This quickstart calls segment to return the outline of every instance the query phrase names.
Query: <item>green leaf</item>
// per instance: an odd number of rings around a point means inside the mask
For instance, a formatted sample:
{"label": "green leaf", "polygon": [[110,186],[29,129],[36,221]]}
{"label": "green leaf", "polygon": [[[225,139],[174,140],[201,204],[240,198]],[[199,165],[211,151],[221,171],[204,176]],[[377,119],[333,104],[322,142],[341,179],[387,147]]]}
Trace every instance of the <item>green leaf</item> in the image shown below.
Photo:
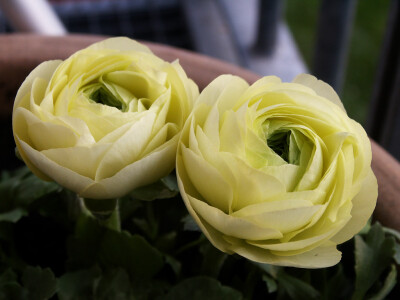
{"label": "green leaf", "polygon": [[177,277],[179,276],[182,268],[182,264],[176,259],[172,256],[168,255],[164,255],[165,260],[166,264],[170,266],[174,273]]}
{"label": "green leaf", "polygon": [[131,192],[129,195],[133,198],[145,201],[151,201],[157,199],[166,199],[175,197],[179,191],[176,181],[176,177],[173,173],[153,183],[144,187],[140,187]]}
{"label": "green leaf", "polygon": [[17,282],[17,275],[13,270],[9,268],[4,271],[0,276],[0,299],[10,299],[23,300],[28,299],[28,291]]}
{"label": "green leaf", "polygon": [[13,283],[8,283],[0,286],[0,299],[3,300],[27,300],[29,299],[28,295],[28,291],[17,283],[15,282],[11,282]]}
{"label": "green leaf", "polygon": [[167,252],[173,251],[174,246],[175,248],[177,237],[177,233],[176,231],[172,231],[158,237],[154,244],[160,251]]}
{"label": "green leaf", "polygon": [[210,243],[204,243],[204,244],[200,246],[200,252],[201,252],[203,256],[203,260],[200,271],[200,274],[212,277],[217,278],[224,263],[227,257],[226,253],[222,252],[216,248]]}
{"label": "green leaf", "polygon": [[350,299],[353,288],[352,281],[347,278],[344,273],[342,263],[337,264],[337,270],[332,276],[328,269],[323,269],[324,275],[324,283],[321,289],[322,298],[325,300]]}
{"label": "green leaf", "polygon": [[23,216],[27,216],[28,214],[26,210],[21,208],[16,208],[8,212],[0,213],[0,222],[3,221],[14,223],[15,223],[20,220]]}
{"label": "green leaf", "polygon": [[0,179],[0,183],[2,183],[6,182],[10,179],[17,180],[21,179],[27,175],[31,173],[31,172],[28,167],[24,166],[12,171],[7,171],[3,170],[1,173]]}
{"label": "green leaf", "polygon": [[389,234],[393,236],[399,241],[400,241],[400,232],[391,228],[389,228],[382,226],[383,231],[387,234]]}
{"label": "green leaf", "polygon": [[394,258],[395,262],[399,265],[400,265],[400,245],[399,243],[395,243],[395,254],[393,258]]}
{"label": "green leaf", "polygon": [[44,181],[37,177],[32,173],[30,173],[24,178],[20,182],[16,191],[15,202],[19,205],[25,206],[29,205],[42,197],[47,195],[61,190],[60,186],[54,182],[50,182]]}
{"label": "green leaf", "polygon": [[271,276],[272,278],[277,279],[279,273],[282,271],[283,267],[276,266],[268,264],[260,263],[253,263],[257,266],[262,270]]}
{"label": "green leaf", "polygon": [[134,199],[130,197],[125,196],[120,199],[119,205],[120,217],[121,223],[124,223],[124,221],[130,219],[135,212],[143,206],[143,202],[137,199]]}
{"label": "green leaf", "polygon": [[260,270],[253,265],[251,264],[247,264],[245,271],[246,276],[242,286],[241,290],[245,299],[253,299],[253,298],[256,288],[257,283],[260,281],[260,274],[262,277]]}
{"label": "green leaf", "polygon": [[0,197],[2,200],[0,203],[0,211],[8,211],[20,206],[25,207],[37,200],[51,193],[61,190],[61,187],[57,184],[53,182],[47,182],[40,179],[33,174],[27,167],[24,167],[12,172],[3,172],[1,177],[0,186]]}
{"label": "green leaf", "polygon": [[162,178],[161,179],[161,180],[166,187],[171,191],[179,192],[179,188],[177,182],[176,174],[174,170],[173,172],[166,176]]}
{"label": "green leaf", "polygon": [[104,233],[106,229],[102,227],[93,219],[89,217],[85,216],[81,216],[78,220],[76,224],[75,235],[68,240],[67,244],[68,256],[69,258],[67,262],[68,269],[73,270],[81,268],[89,268],[98,262],[98,253]]}
{"label": "green leaf", "polygon": [[7,211],[11,210],[16,207],[14,203],[15,201],[15,194],[19,184],[23,177],[29,174],[29,169],[25,167],[13,172],[9,172],[3,171],[1,175],[0,188],[0,199],[3,201],[0,201],[0,211]]}
{"label": "green leaf", "polygon": [[151,239],[153,239],[156,237],[158,229],[158,227],[157,223],[150,222],[143,218],[133,218],[132,221],[145,235]]}
{"label": "green leaf", "polygon": [[100,280],[101,271],[98,267],[94,267],[90,269],[80,270],[75,272],[71,272],[67,273],[59,278],[58,283],[58,292],[57,294],[60,300],[78,300],[93,299],[93,292],[97,282]]}
{"label": "green leaf", "polygon": [[154,202],[147,202],[144,206],[145,210],[144,214],[146,218],[133,218],[132,220],[135,225],[142,230],[151,241],[155,240],[159,232],[159,227],[160,219],[155,216],[154,207]]}
{"label": "green leaf", "polygon": [[287,273],[285,268],[266,264],[254,263],[272,277],[278,284],[278,292],[284,293],[289,295],[290,299],[298,300],[302,300],[317,299],[321,297],[320,293],[310,284],[302,280]]}
{"label": "green leaf", "polygon": [[275,280],[270,276],[266,274],[263,274],[262,276],[262,280],[266,283],[267,287],[269,293],[273,293],[277,291],[277,284]]}
{"label": "green leaf", "polygon": [[375,223],[367,234],[364,239],[360,235],[355,236],[355,258],[356,262],[355,267],[356,276],[355,285],[355,290],[352,298],[353,300],[364,299],[368,291],[380,277],[384,270],[390,266],[393,256],[395,253],[395,241],[393,237],[386,237],[381,225],[377,223]]}
{"label": "green leaf", "polygon": [[134,280],[145,280],[154,276],[162,267],[164,263],[162,254],[158,250],[154,248],[142,237],[138,235],[131,235],[127,232],[118,232],[107,230],[103,238],[99,251],[99,259],[101,263],[108,266],[123,267],[127,270]]}
{"label": "green leaf", "polygon": [[293,300],[305,300],[316,299],[320,298],[320,294],[313,286],[306,282],[298,278],[291,276],[281,269],[282,270],[278,273],[277,280],[278,283]]}
{"label": "green leaf", "polygon": [[389,294],[396,284],[397,275],[397,271],[396,266],[392,263],[391,268],[391,269],[388,275],[385,280],[383,285],[379,292],[373,296],[368,300],[384,300],[387,295]]}
{"label": "green leaf", "polygon": [[187,231],[196,231],[201,232],[201,230],[190,214],[187,215],[180,220],[184,223],[184,230]]}
{"label": "green leaf", "polygon": [[51,297],[55,294],[57,286],[57,281],[52,271],[48,268],[44,269],[37,267],[28,266],[24,271],[22,277],[22,283],[24,287],[28,290],[29,294],[29,298],[33,300],[38,300],[47,299]]}
{"label": "green leaf", "polygon": [[396,241],[395,246],[395,253],[393,257],[395,261],[399,266],[400,264],[400,243],[399,245],[400,239],[400,232],[391,228],[383,227],[384,232],[394,237],[395,237]]}
{"label": "green leaf", "polygon": [[17,275],[11,268],[7,268],[0,276],[0,287],[3,284],[10,282],[17,281]]}
{"label": "green leaf", "polygon": [[[0,240],[8,241],[6,242],[8,243],[13,243],[14,237],[14,228],[13,223],[9,222],[5,222],[1,224],[0,229]],[[0,252],[1,254],[1,250],[0,248]]]}
{"label": "green leaf", "polygon": [[99,264],[103,267],[110,269],[117,267],[125,268],[133,279],[141,280],[145,280],[154,276],[162,267],[164,263],[162,254],[157,249],[153,247],[142,237],[138,235],[132,235],[127,231],[119,232],[102,227],[94,220],[88,217],[85,217],[78,221],[75,237],[68,242],[69,256],[69,260],[68,265],[73,268],[84,266],[88,267],[94,264]]}
{"label": "green leaf", "polygon": [[159,280],[150,280],[152,281],[147,281],[138,283],[134,283],[134,288],[133,286],[134,292],[135,300],[143,300],[154,299],[161,300],[171,288],[171,287],[167,282]]}
{"label": "green leaf", "polygon": [[168,294],[161,299],[168,300],[185,300],[189,299],[194,300],[205,300],[203,299],[212,300],[230,300],[243,299],[241,293],[234,289],[223,285],[218,281],[214,279],[206,277],[195,277],[184,280],[172,288]]}
{"label": "green leaf", "polygon": [[77,221],[83,212],[83,207],[81,199],[78,198],[76,194],[66,189],[62,189],[61,191],[42,198],[40,200],[36,201],[34,205],[30,207],[30,211],[34,212],[36,210],[41,216],[49,218],[58,224],[69,230],[73,230]]}
{"label": "green leaf", "polygon": [[367,222],[364,226],[358,233],[360,235],[364,235],[368,234],[368,233],[371,228],[372,217],[370,217]]}
{"label": "green leaf", "polygon": [[102,276],[97,285],[95,293],[95,299],[102,300],[119,300],[117,299],[125,300],[134,299],[133,294],[132,288],[129,276],[125,270],[120,268],[118,268],[109,271]]}

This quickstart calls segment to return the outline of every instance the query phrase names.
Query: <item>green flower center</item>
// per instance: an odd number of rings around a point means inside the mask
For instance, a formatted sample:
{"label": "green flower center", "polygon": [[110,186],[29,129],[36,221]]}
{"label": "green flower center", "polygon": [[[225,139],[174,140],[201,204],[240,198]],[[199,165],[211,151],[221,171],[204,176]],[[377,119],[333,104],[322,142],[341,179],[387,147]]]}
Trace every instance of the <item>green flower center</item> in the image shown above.
{"label": "green flower center", "polygon": [[290,138],[291,132],[289,131],[278,131],[280,132],[275,132],[270,136],[268,137],[267,142],[268,146],[278,155],[287,162],[288,162]]}
{"label": "green flower center", "polygon": [[123,109],[123,103],[116,98],[106,87],[102,86],[92,92],[89,96],[90,99],[97,103],[98,103],[109,106],[114,107],[122,111]]}
{"label": "green flower center", "polygon": [[279,156],[288,163],[291,164],[299,165],[300,156],[300,152],[295,135],[292,130],[286,129],[278,129],[268,136],[267,140],[267,144],[271,150],[272,150]]}

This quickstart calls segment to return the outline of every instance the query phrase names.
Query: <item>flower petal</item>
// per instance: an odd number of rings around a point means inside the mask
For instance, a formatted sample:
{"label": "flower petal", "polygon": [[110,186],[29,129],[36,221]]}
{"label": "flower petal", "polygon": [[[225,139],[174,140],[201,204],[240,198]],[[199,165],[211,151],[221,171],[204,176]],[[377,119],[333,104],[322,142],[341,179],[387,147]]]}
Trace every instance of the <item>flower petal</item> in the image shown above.
{"label": "flower petal", "polygon": [[205,203],[195,198],[188,195],[188,198],[194,210],[208,223],[217,230],[226,235],[242,239],[260,240],[269,239],[276,239],[282,237],[282,234],[277,229],[261,227],[244,219],[233,217],[224,213],[220,210]]}
{"label": "flower petal", "polygon": [[311,250],[297,255],[289,256],[281,256],[270,253],[266,250],[253,246],[242,243],[242,244],[232,246],[231,251],[235,252],[242,256],[254,261],[281,266],[286,266],[302,268],[323,268],[335,265],[341,260],[341,253],[336,249],[336,245],[331,243],[327,243]]}
{"label": "flower petal", "polygon": [[368,176],[365,179],[363,183],[359,193],[353,198],[352,202],[353,206],[351,212],[352,217],[343,229],[330,240],[338,244],[342,243],[352,238],[356,234],[364,227],[371,215],[374,210],[376,205],[376,201],[378,194],[377,186],[377,182],[376,178],[374,174],[371,169]]}
{"label": "flower petal", "polygon": [[315,77],[309,74],[299,74],[292,82],[301,84],[309,87],[313,89],[318,95],[327,99],[338,105],[345,113],[345,109],[339,97],[333,88],[322,80],[319,80]]}

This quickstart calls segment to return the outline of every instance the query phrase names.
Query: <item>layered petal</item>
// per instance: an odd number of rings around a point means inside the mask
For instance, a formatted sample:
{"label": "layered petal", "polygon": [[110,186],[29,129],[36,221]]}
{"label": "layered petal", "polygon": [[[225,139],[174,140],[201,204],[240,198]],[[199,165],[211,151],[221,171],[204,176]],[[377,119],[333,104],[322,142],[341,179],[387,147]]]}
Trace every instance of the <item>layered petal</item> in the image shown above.
{"label": "layered petal", "polygon": [[177,174],[180,191],[188,210],[213,245],[227,253],[235,253],[259,262],[278,265],[311,268],[327,267],[338,263],[341,257],[335,246],[349,239],[365,225],[375,206],[377,195],[377,183],[371,169],[371,151],[367,136],[359,124],[349,119],[339,98],[330,86],[310,75],[302,74],[291,83],[282,83],[279,78],[271,76],[262,78],[250,86],[237,77],[228,75],[221,76],[204,89],[184,127],[178,146],[177,161]]}
{"label": "layered petal", "polygon": [[14,104],[13,119],[13,130],[16,144],[23,159],[33,172],[44,179],[53,180],[83,197],[102,199],[120,197],[138,187],[151,183],[168,174],[174,167],[178,139],[184,123],[191,111],[199,90],[194,82],[188,78],[178,62],[170,63],[164,61],[153,54],[148,47],[127,38],[111,38],[88,47],[75,53],[64,61],[51,61],[42,63],[27,77],[19,90]]}

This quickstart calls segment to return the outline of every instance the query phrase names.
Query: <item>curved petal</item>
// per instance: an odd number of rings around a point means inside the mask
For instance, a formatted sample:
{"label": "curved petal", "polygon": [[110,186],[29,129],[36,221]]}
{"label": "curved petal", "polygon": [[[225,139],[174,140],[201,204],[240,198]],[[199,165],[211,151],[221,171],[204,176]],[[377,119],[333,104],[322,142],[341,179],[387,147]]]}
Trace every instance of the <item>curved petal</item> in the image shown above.
{"label": "curved petal", "polygon": [[81,175],[95,180],[96,171],[98,167],[100,161],[111,146],[111,144],[96,144],[89,147],[81,146],[77,147],[61,148],[55,148],[42,151],[41,153],[59,165],[63,166]]}
{"label": "curved petal", "polygon": [[188,195],[189,202],[198,215],[200,216],[215,229],[226,235],[241,239],[259,240],[272,239],[277,239],[282,237],[282,233],[277,230],[277,229],[259,226],[254,223],[247,220],[231,216],[214,207],[211,206],[195,198]]}
{"label": "curved petal", "polygon": [[21,147],[28,158],[33,165],[47,176],[66,188],[77,193],[78,194],[88,186],[93,183],[93,180],[87,177],[81,175],[65,167],[60,165],[53,161],[42,153],[34,149],[26,143],[20,140]]}
{"label": "curved petal", "polygon": [[22,84],[17,93],[14,103],[14,109],[20,106],[21,101],[26,94],[30,93],[33,82],[36,78],[41,78],[47,81],[50,80],[54,72],[57,68],[62,62],[61,60],[53,60],[47,61],[42,63],[33,70],[27,77]]}
{"label": "curved petal", "polygon": [[151,138],[151,132],[156,115],[149,112],[138,121],[133,123],[129,129],[117,140],[112,145],[108,150],[99,164],[96,174],[96,180],[104,179],[112,176],[126,166],[142,158],[140,155],[141,151],[145,148]]}
{"label": "curved petal", "polygon": [[[202,195],[203,199],[211,205],[227,213],[233,200],[233,192],[231,187],[225,179],[220,174],[216,168],[215,168],[203,159],[194,153],[189,149],[182,147],[182,159],[186,169],[186,173],[198,192],[198,193]],[[207,177],[207,181],[203,179]]]}
{"label": "curved petal", "polygon": [[177,136],[165,144],[156,151],[143,158],[128,165],[113,176],[108,178],[93,182],[84,189],[80,191],[79,195],[86,198],[99,199],[106,199],[122,197],[134,189],[154,182],[156,179],[161,178],[169,174],[173,169],[175,162]]}
{"label": "curved petal", "polygon": [[198,215],[191,205],[188,196],[188,192],[195,191],[190,182],[184,183],[185,179],[187,175],[184,168],[182,168],[182,158],[178,153],[177,157],[176,166],[177,179],[178,185],[182,198],[189,213],[191,215],[205,235],[214,246],[224,252],[231,254],[234,252],[229,249],[229,243],[223,238],[221,234]]}
{"label": "curved petal", "polygon": [[[272,228],[277,230],[283,234],[302,228],[311,222],[314,216],[322,209],[324,209],[324,207],[320,205],[313,205],[315,206],[303,207],[296,207],[285,209],[280,209],[275,211],[267,212],[256,214],[250,216],[242,217],[242,219],[250,221],[264,228]],[[252,238],[248,237],[247,239],[249,240]]]}
{"label": "curved petal", "polygon": [[137,51],[141,52],[150,53],[152,54],[151,50],[146,46],[137,42],[137,41],[124,37],[116,37],[112,38],[109,38],[94,44],[85,49],[97,50],[106,49],[129,51]]}
{"label": "curved petal", "polygon": [[242,256],[254,261],[281,266],[285,266],[303,268],[323,268],[335,265],[341,260],[341,253],[336,249],[336,245],[328,242],[320,246],[311,250],[297,255],[289,256],[281,256],[272,254],[267,250],[261,249],[257,247],[242,243],[238,245],[231,246],[231,251],[235,252]]}
{"label": "curved petal", "polygon": [[203,103],[207,104],[211,106],[218,102],[218,107],[219,111],[224,111],[233,106],[231,105],[236,102],[249,86],[248,83],[241,78],[237,76],[229,75],[221,75],[211,82],[202,92],[196,102],[197,103]]}
{"label": "curved petal", "polygon": [[328,84],[321,80],[318,80],[316,77],[309,74],[299,74],[292,82],[301,84],[309,87],[313,89],[318,95],[327,99],[331,101],[337,105],[345,112],[346,112],[342,102],[341,101],[339,97],[333,88]]}
{"label": "curved petal", "polygon": [[378,196],[377,181],[374,174],[371,169],[367,177],[363,182],[360,192],[353,198],[352,202],[353,206],[351,212],[352,217],[343,229],[331,239],[334,243],[340,244],[350,239],[362,229],[366,224],[371,215],[375,208],[376,204],[376,200]]}

